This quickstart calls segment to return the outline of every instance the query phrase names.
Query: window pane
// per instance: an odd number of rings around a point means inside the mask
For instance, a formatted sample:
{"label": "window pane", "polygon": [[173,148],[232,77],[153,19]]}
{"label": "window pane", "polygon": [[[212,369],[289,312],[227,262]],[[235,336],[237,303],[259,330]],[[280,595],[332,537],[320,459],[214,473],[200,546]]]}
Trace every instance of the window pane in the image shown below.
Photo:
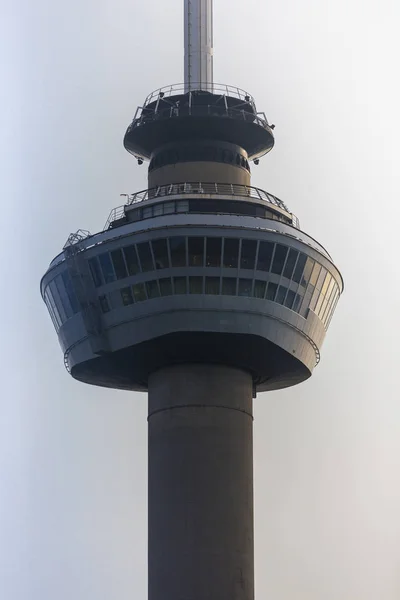
{"label": "window pane", "polygon": [[160,286],[161,295],[163,296],[167,296],[172,295],[172,285],[171,278],[164,278],[159,280]]}
{"label": "window pane", "polygon": [[291,280],[293,273],[299,253],[296,250],[290,249],[289,252],[284,270],[283,275],[285,277]]}
{"label": "window pane", "polygon": [[260,270],[268,272],[270,270],[271,262],[274,246],[274,244],[269,242],[260,242],[259,247],[257,266],[257,270]]}
{"label": "window pane", "polygon": [[292,308],[293,311],[298,312],[299,312],[300,305],[302,297],[298,294],[296,294],[295,297]]}
{"label": "window pane", "polygon": [[175,212],[175,203],[173,202],[166,202],[168,203],[164,203],[164,214],[171,214]]}
{"label": "window pane", "polygon": [[124,253],[126,262],[128,269],[129,275],[134,275],[140,272],[140,269],[136,249],[135,245],[131,245],[123,249]]}
{"label": "window pane", "polygon": [[254,292],[254,296],[257,298],[264,298],[266,290],[267,282],[259,280],[255,280]]}
{"label": "window pane", "polygon": [[188,212],[189,210],[189,203],[186,199],[186,201],[178,201],[176,206],[177,212]]}
{"label": "window pane", "polygon": [[188,237],[188,250],[189,266],[202,267],[204,263],[204,237]]}
{"label": "window pane", "polygon": [[229,268],[237,268],[238,266],[239,243],[239,239],[226,238],[224,241],[224,249],[223,266]]}
{"label": "window pane", "polygon": [[186,266],[186,237],[171,237],[169,240],[171,259],[172,267],[177,267]]}
{"label": "window pane", "polygon": [[301,278],[303,274],[305,265],[307,260],[307,256],[303,254],[300,254],[292,279],[297,283],[300,283]]}
{"label": "window pane", "polygon": [[61,304],[65,314],[65,320],[72,318],[73,314],[72,308],[70,303],[68,297],[61,275],[58,275],[54,280],[57,289]]}
{"label": "window pane", "polygon": [[257,241],[253,240],[249,240],[243,239],[242,241],[241,254],[240,267],[243,269],[255,269],[255,261],[257,245]]}
{"label": "window pane", "polygon": [[280,244],[276,244],[275,252],[272,266],[271,271],[279,276],[282,272],[288,251],[288,247],[284,246]]}
{"label": "window pane", "polygon": [[270,282],[268,284],[266,299],[273,301],[275,300],[276,293],[278,288],[278,285],[274,283]]}
{"label": "window pane", "polygon": [[143,219],[150,218],[153,216],[153,207],[151,206],[147,207],[144,207],[142,213],[142,217]]}
{"label": "window pane", "polygon": [[99,296],[99,301],[101,309],[103,313],[107,313],[110,312],[110,308],[107,296],[106,295],[103,295]]}
{"label": "window pane", "polygon": [[177,294],[187,294],[187,284],[186,277],[175,277],[174,280],[174,293]]}
{"label": "window pane", "polygon": [[315,262],[315,261],[309,258],[307,258],[307,259],[303,273],[301,277],[300,284],[302,286],[306,288],[308,284],[312,273]]}
{"label": "window pane", "polygon": [[109,252],[99,255],[99,261],[105,283],[110,283],[115,280],[115,276]]}
{"label": "window pane", "polygon": [[320,294],[314,311],[318,316],[320,311],[320,310],[325,297],[324,296],[321,292]]}
{"label": "window pane", "polygon": [[167,239],[161,239],[152,241],[152,246],[156,268],[158,270],[162,269],[169,268],[169,261],[168,254]]}
{"label": "window pane", "polygon": [[201,277],[189,277],[189,293],[192,294],[202,294],[203,292],[203,278]]}
{"label": "window pane", "polygon": [[222,294],[225,295],[236,295],[236,278],[223,278],[222,281]]}
{"label": "window pane", "polygon": [[67,319],[67,314],[66,314],[64,306],[63,306],[56,282],[57,277],[50,283],[49,287],[56,306],[59,314],[60,315],[61,323],[64,323]]}
{"label": "window pane", "polygon": [[221,267],[222,242],[222,238],[206,238],[206,267]]}
{"label": "window pane", "polygon": [[288,291],[286,287],[282,286],[279,286],[275,301],[280,304],[283,304],[284,302],[287,291]]}
{"label": "window pane", "polygon": [[118,279],[122,279],[127,277],[128,275],[123,255],[121,249],[119,249],[111,252],[111,256],[115,272]]}
{"label": "window pane", "polygon": [[145,301],[147,298],[144,284],[142,283],[137,283],[132,286],[133,288],[133,293],[135,301],[136,302],[138,302]]}
{"label": "window pane", "polygon": [[332,279],[332,277],[328,272],[323,285],[321,291],[323,295],[326,295],[328,288]]}
{"label": "window pane", "polygon": [[315,263],[310,279],[310,280],[309,284],[315,287],[320,273],[321,267],[321,265],[317,263]]}
{"label": "window pane", "polygon": [[133,299],[132,291],[130,287],[127,287],[120,290],[122,301],[124,306],[127,306],[133,304],[134,300]]}
{"label": "window pane", "polygon": [[287,308],[292,309],[295,298],[296,295],[294,291],[290,290],[289,289],[286,298],[285,303],[284,303]]}
{"label": "window pane", "polygon": [[59,329],[62,323],[61,317],[56,305],[54,298],[51,291],[51,284],[47,287],[47,291],[50,304],[57,324],[57,330]]}
{"label": "window pane", "polygon": [[102,281],[100,269],[98,261],[98,257],[94,257],[89,260],[89,266],[94,283],[96,287],[98,287],[102,285]]}
{"label": "window pane", "polygon": [[205,280],[205,293],[211,295],[219,295],[220,291],[220,278],[218,277],[206,277]]}
{"label": "window pane", "polygon": [[253,283],[251,279],[239,279],[238,294],[240,296],[252,297],[252,284]]}
{"label": "window pane", "polygon": [[158,205],[153,205],[153,216],[161,216],[163,213],[163,205],[161,204],[156,204]]}
{"label": "window pane", "polygon": [[151,271],[154,270],[154,265],[149,242],[144,242],[137,245],[137,249],[140,261],[141,267],[143,272]]}
{"label": "window pane", "polygon": [[319,290],[321,290],[323,283],[326,277],[327,272],[325,268],[322,267],[317,281],[316,288]]}
{"label": "window pane", "polygon": [[72,308],[73,313],[75,314],[80,311],[79,303],[75,293],[71,278],[68,272],[64,271],[62,275],[63,282]]}
{"label": "window pane", "polygon": [[152,299],[157,298],[160,296],[159,286],[158,285],[158,281],[154,280],[156,281],[151,281],[146,283],[146,287],[147,295],[148,299]]}

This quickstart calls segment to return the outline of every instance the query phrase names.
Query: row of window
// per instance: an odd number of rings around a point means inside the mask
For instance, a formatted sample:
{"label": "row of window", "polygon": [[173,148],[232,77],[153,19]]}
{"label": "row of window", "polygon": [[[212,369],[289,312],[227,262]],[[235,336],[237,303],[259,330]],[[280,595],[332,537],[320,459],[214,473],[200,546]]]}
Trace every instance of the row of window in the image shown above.
{"label": "row of window", "polygon": [[283,276],[306,288],[311,276],[316,262],[299,251],[281,244],[247,239],[231,238],[174,236],[135,244],[109,252],[103,253],[89,260],[90,268],[95,286],[98,287],[140,273],[177,267],[216,267],[264,271]]}
{"label": "row of window", "polygon": [[169,201],[129,210],[129,222],[171,214],[184,213],[207,214],[226,214],[250,216],[276,220],[289,224],[293,223],[290,219],[284,216],[274,212],[259,204],[249,203],[242,201],[214,200],[200,199],[189,200]]}
{"label": "row of window", "polygon": [[[285,285],[256,279],[225,277],[180,276],[163,278],[142,283],[136,283],[119,290],[120,300],[116,302],[111,299],[116,297],[110,294],[102,294],[99,298],[101,308],[103,313],[110,312],[113,308],[117,308],[121,305],[126,306],[161,297],[190,294],[197,295],[216,295],[250,297],[269,300],[284,306],[306,317],[310,304],[310,298],[301,288],[296,292]],[[326,327],[335,306],[338,296],[338,290],[333,292],[334,286],[329,284],[324,293],[320,289],[317,294],[317,299],[313,309],[318,315]]]}
{"label": "row of window", "polygon": [[196,162],[200,161],[211,162],[218,162],[243,167],[250,172],[250,166],[246,157],[239,153],[231,150],[214,146],[194,146],[192,145],[173,148],[161,151],[155,157],[150,160],[149,171],[168,165],[186,162]]}

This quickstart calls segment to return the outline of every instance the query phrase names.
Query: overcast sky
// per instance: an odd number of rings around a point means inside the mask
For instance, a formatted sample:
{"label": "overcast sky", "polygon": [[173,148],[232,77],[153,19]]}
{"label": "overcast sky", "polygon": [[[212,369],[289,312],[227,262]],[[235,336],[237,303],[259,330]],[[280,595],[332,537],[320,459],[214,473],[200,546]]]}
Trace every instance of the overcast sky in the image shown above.
{"label": "overcast sky", "polygon": [[[253,183],[283,199],[300,220],[303,229],[327,247],[344,276],[346,287],[324,345],[321,362],[310,381],[291,390],[259,395],[255,404],[256,599],[286,600],[398,600],[400,596],[400,505],[399,300],[399,143],[400,124],[398,4],[395,0],[215,0],[215,80],[248,89],[276,128],[276,149],[253,169]],[[0,597],[5,600],[129,600],[147,595],[146,554],[146,395],[110,391],[78,384],[66,373],[54,329],[39,294],[39,279],[70,233],[82,227],[94,233],[102,228],[111,208],[120,204],[119,194],[146,188],[146,173],[122,147],[122,137],[138,105],[152,89],[183,80],[183,0],[144,2],[133,0],[1,0],[0,173],[2,187],[0,237],[2,267],[0,360],[2,379],[0,398]]]}

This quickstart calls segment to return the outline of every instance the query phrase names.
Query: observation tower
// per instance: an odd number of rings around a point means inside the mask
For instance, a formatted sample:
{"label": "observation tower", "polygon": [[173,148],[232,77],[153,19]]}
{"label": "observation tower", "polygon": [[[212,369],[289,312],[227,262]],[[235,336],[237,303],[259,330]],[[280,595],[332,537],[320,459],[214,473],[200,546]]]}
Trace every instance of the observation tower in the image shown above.
{"label": "observation tower", "polygon": [[148,189],[127,196],[125,205],[113,210],[103,231],[92,235],[82,230],[70,235],[61,253],[52,261],[41,282],[41,293],[53,321],[63,353],[65,366],[75,379],[94,385],[148,393],[148,600],[254,600],[252,404],[257,393],[294,386],[309,378],[320,359],[320,350],[344,285],[340,273],[325,248],[301,229],[298,220],[281,199],[251,185],[251,163],[256,163],[274,147],[273,128],[250,94],[238,88],[213,82],[213,41],[212,0],[185,0],[185,82],[152,92],[137,110],[124,138],[124,145],[139,164],[148,163]]}

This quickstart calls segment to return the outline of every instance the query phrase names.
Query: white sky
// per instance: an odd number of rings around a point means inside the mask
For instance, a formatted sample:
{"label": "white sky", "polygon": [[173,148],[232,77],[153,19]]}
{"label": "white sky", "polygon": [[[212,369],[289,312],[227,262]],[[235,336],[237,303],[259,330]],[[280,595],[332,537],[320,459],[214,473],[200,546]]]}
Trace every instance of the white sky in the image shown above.
{"label": "white sky", "polygon": [[[255,407],[256,599],[290,600],[397,600],[400,596],[400,417],[398,382],[400,285],[398,235],[400,218],[398,137],[400,130],[398,3],[393,0],[274,0],[215,0],[215,80],[248,89],[276,127],[276,148],[254,171],[253,183],[282,198],[300,219],[303,228],[328,248],[342,271],[347,285],[322,351],[322,361],[311,380],[296,389],[258,396]],[[0,493],[0,597],[5,600],[122,600],[146,597],[146,396],[85,387],[66,375],[54,329],[39,295],[39,281],[53,256],[60,251],[69,233],[80,228],[99,231],[112,208],[120,203],[119,194],[146,188],[146,172],[123,150],[122,137],[138,105],[152,89],[182,80],[183,60],[182,1],[72,0],[62,3],[51,0],[3,0],[1,7],[0,90],[2,211],[0,221],[1,292]]]}

